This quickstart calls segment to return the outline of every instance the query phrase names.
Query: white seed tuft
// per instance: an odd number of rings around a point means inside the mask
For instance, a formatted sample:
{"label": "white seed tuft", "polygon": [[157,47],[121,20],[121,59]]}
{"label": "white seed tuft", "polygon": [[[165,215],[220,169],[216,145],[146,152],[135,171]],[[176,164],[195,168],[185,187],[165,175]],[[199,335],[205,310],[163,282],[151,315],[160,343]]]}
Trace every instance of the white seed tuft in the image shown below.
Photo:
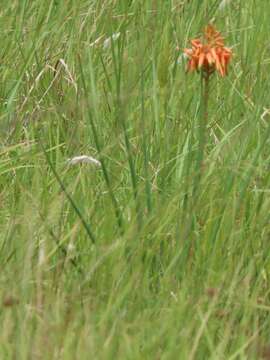
{"label": "white seed tuft", "polygon": [[76,156],[72,158],[67,160],[68,165],[74,165],[84,163],[95,165],[95,166],[100,167],[101,165],[100,161],[90,156],[84,155],[79,155],[81,156]]}

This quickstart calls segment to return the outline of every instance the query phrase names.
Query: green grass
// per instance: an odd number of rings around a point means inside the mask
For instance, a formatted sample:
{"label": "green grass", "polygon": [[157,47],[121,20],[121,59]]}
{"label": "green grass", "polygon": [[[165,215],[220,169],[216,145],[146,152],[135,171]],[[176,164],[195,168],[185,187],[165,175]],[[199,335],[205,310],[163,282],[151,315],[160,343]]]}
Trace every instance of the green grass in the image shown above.
{"label": "green grass", "polygon": [[[270,83],[269,0],[233,0],[220,10],[220,1],[118,0],[95,1],[77,0],[19,0],[6,3],[1,10],[0,116],[1,120],[0,147],[0,288],[1,310],[0,359],[202,359],[269,359],[270,303],[269,221],[270,199],[269,147],[270,131]],[[199,130],[201,99],[199,74],[186,74],[184,61],[178,61],[180,50],[187,46],[190,38],[195,38],[210,20],[226,37],[226,44],[233,47],[234,57],[226,79],[215,75],[211,78],[208,122],[202,172],[198,178]],[[68,167],[67,159],[82,154],[93,156],[101,162],[100,168],[84,164]]]}

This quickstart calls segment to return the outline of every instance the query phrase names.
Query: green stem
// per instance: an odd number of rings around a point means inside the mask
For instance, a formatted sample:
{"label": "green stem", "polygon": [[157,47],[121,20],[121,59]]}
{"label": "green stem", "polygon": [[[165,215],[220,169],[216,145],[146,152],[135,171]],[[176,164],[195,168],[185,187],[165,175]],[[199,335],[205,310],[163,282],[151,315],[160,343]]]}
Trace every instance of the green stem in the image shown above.
{"label": "green stem", "polygon": [[204,73],[202,71],[202,112],[200,122],[200,128],[199,130],[200,134],[199,145],[199,149],[201,157],[201,162],[203,161],[205,142],[206,132],[208,120],[208,112],[209,92],[209,85],[210,75],[208,72]]}
{"label": "green stem", "polygon": [[[108,190],[113,205],[118,226],[120,230],[122,236],[124,231],[123,228],[123,219],[119,204],[114,194],[112,185],[109,174],[104,159],[102,155],[102,148],[98,133],[97,128],[90,104],[87,104],[87,110],[89,118],[90,125],[92,130],[94,142],[98,153],[102,171]],[[89,98],[87,95],[89,92],[87,88],[85,78],[84,71],[82,66],[80,57],[78,57],[82,82],[83,89],[86,97]],[[91,76],[92,86],[92,91],[94,92],[93,70],[91,61],[91,57],[89,57],[90,61]]]}
{"label": "green stem", "polygon": [[197,194],[198,187],[201,180],[203,168],[203,163],[205,150],[206,136],[206,132],[208,120],[208,113],[209,93],[210,73],[202,71],[201,76],[201,109],[199,123],[199,139],[197,159],[196,170],[197,174],[196,179],[194,193]]}
{"label": "green stem", "polygon": [[39,140],[39,143],[44,154],[47,162],[55,178],[60,186],[61,189],[70,203],[75,212],[80,220],[89,237],[93,244],[97,243],[96,242],[96,239],[91,227],[82,214],[81,210],[80,209],[75,202],[72,197],[67,190],[64,184],[50,159],[50,157],[45,148],[43,144],[42,140]]}

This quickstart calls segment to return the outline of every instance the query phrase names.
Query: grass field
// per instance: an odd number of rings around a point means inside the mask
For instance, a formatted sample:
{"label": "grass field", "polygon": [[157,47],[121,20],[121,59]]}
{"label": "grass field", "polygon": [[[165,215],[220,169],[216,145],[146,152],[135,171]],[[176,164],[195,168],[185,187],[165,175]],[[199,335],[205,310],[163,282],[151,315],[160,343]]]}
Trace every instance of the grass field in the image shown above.
{"label": "grass field", "polygon": [[[46,0],[14,0],[3,4],[0,14],[1,28],[0,101],[1,117],[0,148],[0,324],[0,359],[107,359],[175,360],[270,359],[270,258],[270,219],[270,45],[269,0]],[[204,152],[199,145],[202,100],[200,75],[187,73],[183,51],[210,21],[221,31],[233,53],[228,76],[222,78],[216,73],[211,78]],[[81,163],[70,166],[67,159],[86,154],[100,160],[100,165]]]}

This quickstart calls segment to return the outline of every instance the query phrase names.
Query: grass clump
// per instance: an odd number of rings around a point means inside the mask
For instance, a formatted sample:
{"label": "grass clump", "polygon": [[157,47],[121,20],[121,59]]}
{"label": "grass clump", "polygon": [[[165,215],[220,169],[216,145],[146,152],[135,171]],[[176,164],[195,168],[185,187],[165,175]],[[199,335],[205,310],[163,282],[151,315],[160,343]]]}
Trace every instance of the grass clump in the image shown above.
{"label": "grass clump", "polygon": [[[12,1],[2,9],[1,54],[0,214],[1,312],[0,358],[7,359],[132,359],[255,359],[269,357],[269,210],[269,66],[268,1],[261,0],[258,7],[254,1],[109,1],[25,1]],[[201,97],[199,76],[186,74],[186,61],[181,55],[189,40],[199,34],[206,24],[216,23],[234,49],[228,77],[222,79],[215,74],[211,78],[202,158],[198,166]],[[68,159],[84,154],[98,159],[100,166],[90,163],[68,164]]]}

